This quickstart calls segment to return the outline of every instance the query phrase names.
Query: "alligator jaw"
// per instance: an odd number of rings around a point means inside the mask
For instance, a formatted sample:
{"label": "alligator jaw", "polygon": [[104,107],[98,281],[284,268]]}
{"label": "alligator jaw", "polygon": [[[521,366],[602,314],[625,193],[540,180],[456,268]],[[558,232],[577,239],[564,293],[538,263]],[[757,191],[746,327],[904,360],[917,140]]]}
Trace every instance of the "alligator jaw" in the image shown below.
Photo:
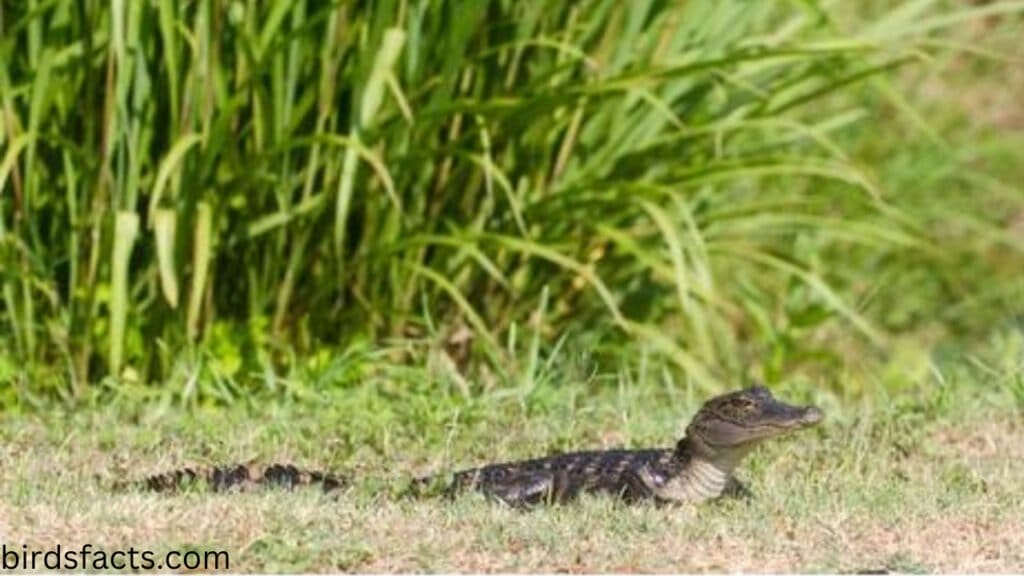
{"label": "alligator jaw", "polygon": [[754,386],[749,388],[714,398],[705,403],[695,416],[687,428],[686,437],[695,448],[702,449],[711,455],[720,452],[736,452],[744,454],[759,443],[771,438],[816,425],[822,421],[824,415],[817,407],[792,405],[776,399],[766,387]]}
{"label": "alligator jaw", "polygon": [[793,430],[798,430],[814,426],[823,420],[823,414],[820,409],[814,406],[799,407],[776,401],[764,417],[763,424],[772,426],[786,431]]}

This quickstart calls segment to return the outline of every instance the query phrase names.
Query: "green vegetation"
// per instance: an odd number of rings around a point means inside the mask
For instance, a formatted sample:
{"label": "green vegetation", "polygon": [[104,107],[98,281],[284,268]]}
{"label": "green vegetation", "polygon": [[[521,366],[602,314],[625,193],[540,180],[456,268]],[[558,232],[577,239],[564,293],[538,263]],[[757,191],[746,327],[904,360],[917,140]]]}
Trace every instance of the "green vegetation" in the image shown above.
{"label": "green vegetation", "polygon": [[[912,0],[859,2],[704,0],[468,1],[28,0],[0,3],[0,540],[42,549],[85,542],[111,547],[229,549],[236,568],[252,570],[842,570],[853,569],[1008,571],[1022,567],[1024,365],[1024,2]],[[691,509],[627,508],[603,499],[522,515],[470,498],[453,503],[396,501],[387,488],[414,473],[585,447],[660,445],[671,441],[702,399],[754,377],[764,379],[784,397],[820,404],[828,418],[819,431],[762,449],[743,469],[759,499]],[[165,496],[113,493],[108,482],[182,465],[249,460],[292,461],[356,476],[357,487],[332,501],[312,492]]]}
{"label": "green vegetation", "polygon": [[957,127],[977,112],[955,101],[921,102],[909,87],[947,62],[1000,75],[1020,26],[1021,2],[966,5],[919,1],[847,12],[813,2],[601,2],[340,3],[294,2],[27,2],[4,5],[1,23],[0,287],[0,379],[13,385],[7,404],[85,393],[94,386],[158,386],[178,395],[227,401],[257,389],[279,390],[323,358],[383,345],[392,361],[415,366],[438,354],[475,389],[493,373],[499,385],[535,377],[543,356],[560,345],[590,352],[605,367],[642,357],[709,391],[755,373],[774,382],[798,375],[838,382],[838,373],[884,359],[892,348],[929,351],[936,342],[976,338],[1019,310],[1021,284],[1008,272],[1022,265],[1020,232],[1006,227],[1020,211],[1018,137]]}

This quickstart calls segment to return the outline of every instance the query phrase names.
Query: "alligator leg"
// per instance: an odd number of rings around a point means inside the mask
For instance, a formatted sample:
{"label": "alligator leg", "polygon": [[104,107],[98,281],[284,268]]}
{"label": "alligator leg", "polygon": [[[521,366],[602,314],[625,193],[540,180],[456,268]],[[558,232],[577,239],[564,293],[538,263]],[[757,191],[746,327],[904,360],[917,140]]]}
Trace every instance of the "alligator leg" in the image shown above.
{"label": "alligator leg", "polygon": [[546,472],[527,475],[494,483],[490,486],[483,488],[484,492],[514,506],[527,506],[541,504],[563,504],[576,499],[585,491],[596,492],[609,492],[630,502],[660,499],[656,491],[642,472],[628,470],[614,476],[608,476],[594,484],[589,483],[588,479],[572,474],[566,470],[555,470]]}
{"label": "alligator leg", "polygon": [[559,504],[568,502],[578,496],[579,491],[579,487],[578,483],[574,483],[566,470],[557,470],[553,474],[550,486],[546,498],[548,504]]}
{"label": "alligator leg", "polygon": [[754,494],[740,481],[734,477],[730,477],[723,490],[722,497],[737,498],[745,500],[750,500],[754,498]]}
{"label": "alligator leg", "polygon": [[506,502],[518,506],[544,504],[563,504],[576,499],[584,492],[610,492],[630,502],[658,499],[658,495],[649,482],[640,472],[628,470],[614,476],[609,476],[593,485],[587,479],[573,474],[566,470],[555,470],[516,479],[488,492]]}
{"label": "alligator leg", "polygon": [[513,507],[522,507],[550,501],[557,492],[564,490],[558,484],[565,485],[560,482],[556,482],[556,475],[552,473],[540,473],[536,474],[522,475],[483,485],[478,488],[488,496],[499,500]]}
{"label": "alligator leg", "polygon": [[618,494],[622,499],[628,502],[637,502],[647,500],[652,500],[658,502],[668,502],[669,500],[662,497],[653,486],[649,478],[646,477],[646,470],[626,470],[620,476]]}

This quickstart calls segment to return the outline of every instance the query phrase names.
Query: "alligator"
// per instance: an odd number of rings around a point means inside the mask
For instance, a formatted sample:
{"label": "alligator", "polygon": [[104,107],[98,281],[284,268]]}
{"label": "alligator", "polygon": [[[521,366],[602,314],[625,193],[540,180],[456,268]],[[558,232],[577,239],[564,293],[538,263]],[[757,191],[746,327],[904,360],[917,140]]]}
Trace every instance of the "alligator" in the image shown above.
{"label": "alligator", "polygon": [[[756,386],[714,397],[701,407],[687,427],[684,437],[672,447],[657,449],[583,451],[521,461],[498,463],[460,471],[451,476],[437,475],[413,479],[407,494],[430,495],[432,486],[446,485],[442,493],[449,497],[470,491],[482,492],[486,497],[516,507],[569,502],[585,493],[607,493],[628,502],[649,501],[657,504],[676,503],[697,503],[722,497],[750,496],[750,491],[732,474],[744,457],[763,441],[817,425],[823,418],[822,412],[814,406],[795,406],[776,399],[766,387]],[[347,486],[347,479],[320,472],[309,472],[285,465],[273,465],[262,470],[244,465],[196,471],[188,469],[152,476],[141,482],[143,488],[160,491],[174,489],[184,481],[204,481],[212,490],[221,491],[250,485],[297,486],[317,483],[327,492]]]}
{"label": "alligator", "polygon": [[[822,420],[819,408],[794,406],[775,399],[766,387],[755,386],[716,397],[704,404],[687,427],[685,435],[674,447],[657,449],[585,451],[516,462],[493,464],[456,473],[445,493],[450,495],[469,490],[479,491],[490,497],[515,506],[542,503],[566,503],[584,493],[606,493],[630,501],[650,500],[659,503],[696,503],[724,496],[749,496],[750,492],[732,473],[741,461],[754,447],[765,440],[815,425]],[[433,478],[424,478],[419,483],[432,482]]]}

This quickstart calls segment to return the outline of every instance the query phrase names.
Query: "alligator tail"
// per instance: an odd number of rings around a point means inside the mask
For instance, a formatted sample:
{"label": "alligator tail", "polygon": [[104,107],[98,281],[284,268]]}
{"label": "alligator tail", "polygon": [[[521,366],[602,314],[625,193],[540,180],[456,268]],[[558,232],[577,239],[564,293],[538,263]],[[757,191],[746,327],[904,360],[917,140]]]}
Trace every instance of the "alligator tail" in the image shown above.
{"label": "alligator tail", "polygon": [[223,466],[201,469],[196,469],[188,467],[150,476],[138,481],[118,483],[114,488],[161,492],[174,492],[190,486],[205,485],[209,491],[224,492],[255,487],[266,487],[290,489],[306,486],[319,485],[325,493],[348,487],[349,481],[345,478],[324,472],[303,470],[289,464],[273,464],[263,468],[243,464],[234,466]]}

